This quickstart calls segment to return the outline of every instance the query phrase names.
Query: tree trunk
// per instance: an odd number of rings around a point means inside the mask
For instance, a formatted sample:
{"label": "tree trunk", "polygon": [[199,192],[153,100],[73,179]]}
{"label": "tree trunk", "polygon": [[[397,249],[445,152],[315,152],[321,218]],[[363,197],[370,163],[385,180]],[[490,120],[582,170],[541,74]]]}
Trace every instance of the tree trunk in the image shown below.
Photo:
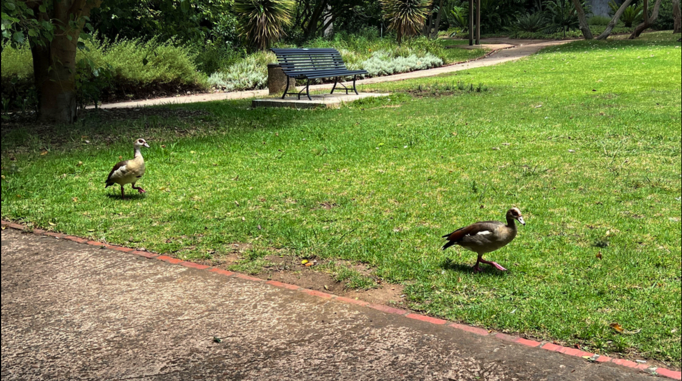
{"label": "tree trunk", "polygon": [[628,39],[634,39],[640,36],[642,32],[651,26],[656,20],[658,16],[661,0],[656,0],[653,11],[651,17],[648,16],[647,9],[648,1],[646,0],[644,2],[644,9],[643,13],[644,17],[644,22],[637,26],[633,32]]}
{"label": "tree trunk", "polygon": [[429,37],[431,33],[431,27],[433,19],[432,15],[433,13],[433,5],[434,7],[433,1],[432,3],[428,5],[428,15],[425,20],[422,33],[425,37]]}
{"label": "tree trunk", "polygon": [[318,24],[321,17],[327,5],[327,0],[321,0],[316,6],[309,20],[309,22],[305,32],[306,39],[310,39],[317,32],[318,28]]}
{"label": "tree trunk", "polygon": [[680,9],[680,1],[678,0],[673,0],[673,10],[674,24],[674,28],[673,32],[674,34],[678,33],[682,33],[682,13]]}
{"label": "tree trunk", "polygon": [[33,46],[31,50],[34,64],[34,77],[39,103],[38,108],[39,121],[46,123],[74,123],[77,118],[77,110],[75,73],[76,45],[64,37],[55,36],[55,38],[45,46]]}
{"label": "tree trunk", "polygon": [[431,36],[432,39],[437,39],[443,12],[443,0],[440,0],[439,5],[438,13],[435,21],[435,25],[432,33]]}
{"label": "tree trunk", "polygon": [[84,17],[89,15],[92,8],[100,6],[102,0],[47,0],[52,2],[52,14],[40,13],[38,7],[44,3],[40,1],[31,2],[29,6],[33,9],[36,19],[40,22],[51,22],[55,27],[54,37],[50,40],[38,37],[30,40],[31,50],[33,61],[35,85],[38,97],[38,120],[47,123],[74,123],[77,117],[76,80],[76,56],[78,39],[85,21]]}
{"label": "tree trunk", "polygon": [[572,0],[576,10],[578,17],[581,31],[582,31],[585,40],[590,40],[594,38],[588,24],[584,10],[579,0]]}
{"label": "tree trunk", "polygon": [[616,25],[627,7],[631,4],[632,0],[626,0],[619,8],[616,13],[611,20],[604,31],[595,39],[602,40],[607,39],[613,29]]}

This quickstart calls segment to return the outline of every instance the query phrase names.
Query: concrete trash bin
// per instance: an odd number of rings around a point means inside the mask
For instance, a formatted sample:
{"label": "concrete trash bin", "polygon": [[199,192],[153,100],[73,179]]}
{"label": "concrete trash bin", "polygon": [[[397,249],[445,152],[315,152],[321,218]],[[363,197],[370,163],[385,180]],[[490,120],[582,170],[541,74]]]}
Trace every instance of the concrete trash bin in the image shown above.
{"label": "concrete trash bin", "polygon": [[287,77],[284,73],[280,65],[276,63],[268,64],[268,86],[270,95],[275,94],[282,95],[286,89],[287,83],[287,78],[289,81],[289,91],[295,90],[295,79]]}

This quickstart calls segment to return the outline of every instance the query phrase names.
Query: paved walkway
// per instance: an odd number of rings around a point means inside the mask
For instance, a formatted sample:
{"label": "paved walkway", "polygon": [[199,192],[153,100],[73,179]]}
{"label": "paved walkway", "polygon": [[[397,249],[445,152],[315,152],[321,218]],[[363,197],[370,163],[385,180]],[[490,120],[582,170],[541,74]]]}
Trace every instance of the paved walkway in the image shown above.
{"label": "paved walkway", "polygon": [[197,269],[94,246],[7,229],[2,231],[1,277],[2,329],[2,380],[97,380],[120,379],[157,380],[553,380],[654,380],[658,378],[612,363],[590,363],[580,358],[540,349],[413,319],[342,301],[277,287],[264,283]]}
{"label": "paved walkway", "polygon": [[[357,81],[357,85],[370,84],[434,76],[464,70],[495,65],[506,62],[514,61],[533,54],[546,47],[564,44],[571,41],[513,40],[502,38],[482,40],[482,44],[493,44],[499,47],[514,46],[511,48],[497,51],[486,57],[464,63],[394,75],[370,78]],[[175,97],[162,98],[105,104],[100,108],[133,108],[164,104],[178,104],[226,100],[242,99],[268,96],[268,90],[252,90],[252,91],[212,93]],[[332,84],[311,85],[311,91],[327,89],[331,89]],[[94,108],[93,105],[87,108]]]}

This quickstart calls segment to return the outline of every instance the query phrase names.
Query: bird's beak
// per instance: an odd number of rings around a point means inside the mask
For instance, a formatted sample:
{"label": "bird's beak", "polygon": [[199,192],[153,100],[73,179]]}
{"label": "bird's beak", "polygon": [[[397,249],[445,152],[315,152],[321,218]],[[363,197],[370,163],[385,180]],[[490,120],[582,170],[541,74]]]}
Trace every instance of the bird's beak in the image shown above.
{"label": "bird's beak", "polygon": [[518,216],[517,219],[522,225],[525,225],[525,222],[522,216]]}
{"label": "bird's beak", "polygon": [[145,141],[144,146],[145,147],[149,148],[150,147]]}

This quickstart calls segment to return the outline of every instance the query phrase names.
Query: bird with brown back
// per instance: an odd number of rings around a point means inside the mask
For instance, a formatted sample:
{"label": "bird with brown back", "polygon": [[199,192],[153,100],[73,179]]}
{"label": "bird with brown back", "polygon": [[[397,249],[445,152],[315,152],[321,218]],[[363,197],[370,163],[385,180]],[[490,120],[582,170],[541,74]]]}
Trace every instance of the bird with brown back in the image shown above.
{"label": "bird with brown back", "polygon": [[478,254],[477,262],[472,269],[476,272],[480,272],[479,262],[489,264],[502,271],[507,270],[496,262],[484,260],[483,255],[499,249],[507,245],[516,237],[517,231],[515,220],[524,225],[526,225],[520,210],[514,207],[508,210],[506,214],[506,218],[507,224],[497,221],[488,221],[478,222],[468,226],[460,228],[449,234],[443,236],[448,241],[443,247],[444,250],[453,245],[458,245]]}
{"label": "bird with brown back", "polygon": [[145,147],[149,148],[149,146],[144,139],[140,138],[134,142],[134,158],[129,160],[122,161],[116,164],[108,175],[105,188],[115,184],[119,184],[121,188],[121,196],[124,200],[124,185],[127,184],[132,183],[132,188],[136,190],[140,193],[145,193],[145,190],[140,187],[135,186],[136,182],[144,175],[145,169],[145,164],[144,159],[140,151],[141,147]]}

